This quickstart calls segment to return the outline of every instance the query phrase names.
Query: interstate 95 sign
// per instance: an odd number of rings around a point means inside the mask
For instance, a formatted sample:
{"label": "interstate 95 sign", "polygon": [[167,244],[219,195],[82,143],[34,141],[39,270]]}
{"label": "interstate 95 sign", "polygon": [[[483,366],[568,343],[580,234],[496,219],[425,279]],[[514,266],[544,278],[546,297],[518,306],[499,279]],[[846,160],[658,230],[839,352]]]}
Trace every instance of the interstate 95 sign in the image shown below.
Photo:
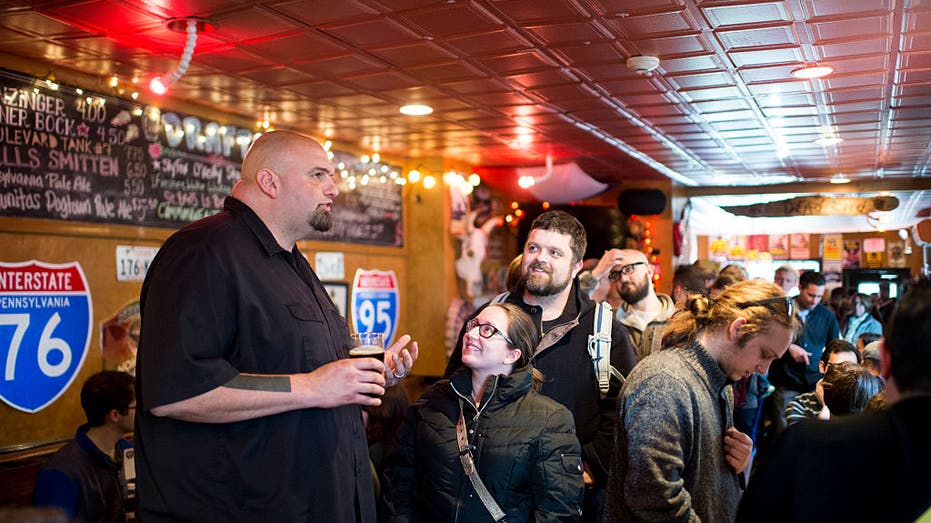
{"label": "interstate 95 sign", "polygon": [[32,260],[20,263],[0,263],[0,377],[0,399],[18,410],[34,413],[48,406],[68,388],[78,373],[88,352],[92,319],[92,304],[87,281],[79,263],[50,264]]}
{"label": "interstate 95 sign", "polygon": [[390,345],[396,331],[399,309],[398,283],[394,271],[367,270],[357,269],[353,282],[351,303],[354,332],[375,332],[384,334],[386,347]]}

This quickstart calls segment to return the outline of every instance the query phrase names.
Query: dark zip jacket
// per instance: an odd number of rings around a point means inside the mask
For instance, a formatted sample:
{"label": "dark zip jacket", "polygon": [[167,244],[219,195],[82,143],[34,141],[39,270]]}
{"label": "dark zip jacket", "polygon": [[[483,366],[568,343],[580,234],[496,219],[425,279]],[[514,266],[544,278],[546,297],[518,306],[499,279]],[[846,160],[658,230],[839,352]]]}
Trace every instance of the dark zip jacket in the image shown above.
{"label": "dark zip jacket", "polygon": [[[614,378],[606,398],[601,397],[593,365],[588,349],[588,338],[594,331],[595,303],[579,290],[578,280],[574,279],[572,293],[565,309],[573,308],[577,313],[574,317],[552,327],[541,336],[532,359],[533,366],[543,373],[545,380],[539,393],[560,403],[572,412],[578,437],[582,447],[583,459],[588,465],[597,485],[606,486],[607,472],[613,447],[615,411],[620,385]],[[613,366],[626,377],[637,362],[627,329],[613,317],[611,360]],[[523,299],[524,289],[519,285],[504,301],[518,305],[532,317],[540,334],[542,330],[542,307],[527,305]],[[445,374],[447,378],[461,366],[462,340],[464,333],[460,331],[458,343],[451,356]],[[477,309],[469,319],[476,317],[488,304]]]}
{"label": "dark zip jacket", "polygon": [[386,471],[387,483],[384,489],[383,521],[393,522],[452,522],[475,523],[494,521],[476,493],[460,462],[456,428],[461,402],[476,469],[487,489],[504,512],[508,523],[531,521],[538,522],[578,521],[583,489],[580,450],[570,414],[563,406],[531,390],[531,368],[526,367],[508,376],[499,375],[488,378],[478,410],[472,400],[471,370],[466,367],[455,373],[452,379],[438,382],[410,407],[405,421],[399,430],[395,452],[389,457]]}

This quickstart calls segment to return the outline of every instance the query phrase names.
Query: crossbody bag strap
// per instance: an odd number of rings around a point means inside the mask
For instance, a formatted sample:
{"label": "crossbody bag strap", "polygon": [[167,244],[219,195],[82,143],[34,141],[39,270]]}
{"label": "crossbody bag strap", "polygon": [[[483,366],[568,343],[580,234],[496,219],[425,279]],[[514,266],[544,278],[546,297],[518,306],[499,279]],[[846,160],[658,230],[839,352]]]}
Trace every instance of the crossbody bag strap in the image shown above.
{"label": "crossbody bag strap", "polygon": [[456,429],[460,460],[464,470],[480,499],[496,523],[503,520],[506,515],[501,509],[483,483],[476,470],[471,452],[474,447],[468,443],[462,402],[459,398],[459,406],[460,414],[458,420]]}

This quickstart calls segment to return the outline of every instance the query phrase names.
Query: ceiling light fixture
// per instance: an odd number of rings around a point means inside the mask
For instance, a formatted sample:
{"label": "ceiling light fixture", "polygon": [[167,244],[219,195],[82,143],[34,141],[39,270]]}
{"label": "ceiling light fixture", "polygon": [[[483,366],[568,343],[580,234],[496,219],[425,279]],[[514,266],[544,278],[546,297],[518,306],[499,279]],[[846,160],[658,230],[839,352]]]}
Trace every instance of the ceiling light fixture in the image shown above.
{"label": "ceiling light fixture", "polygon": [[805,79],[820,78],[833,73],[834,69],[828,66],[807,66],[790,71],[792,76],[799,79]]}
{"label": "ceiling light fixture", "polygon": [[851,180],[843,173],[839,173],[834,175],[830,178],[830,183],[835,184],[843,184],[850,183]]}
{"label": "ceiling light fixture", "polygon": [[652,56],[645,56],[639,55],[637,56],[632,56],[626,60],[626,66],[631,69],[637,74],[641,76],[646,76],[651,75],[651,72],[659,66],[660,62],[659,58]]}
{"label": "ceiling light fixture", "polygon": [[190,63],[196,43],[198,33],[211,31],[216,28],[212,23],[204,19],[195,17],[190,17],[186,18],[176,18],[170,19],[166,22],[166,26],[171,30],[179,32],[184,32],[188,35],[183,52],[179,63],[177,67],[168,77],[163,80],[161,76],[157,76],[151,80],[149,87],[156,95],[162,95],[166,93],[169,88],[181,78],[186,71]]}
{"label": "ceiling light fixture", "polygon": [[814,143],[825,147],[839,144],[843,142],[843,138],[835,135],[826,135],[814,140]]}
{"label": "ceiling light fixture", "polygon": [[431,114],[433,112],[433,108],[427,105],[423,104],[410,104],[402,106],[399,110],[401,114],[411,116],[422,116]]}

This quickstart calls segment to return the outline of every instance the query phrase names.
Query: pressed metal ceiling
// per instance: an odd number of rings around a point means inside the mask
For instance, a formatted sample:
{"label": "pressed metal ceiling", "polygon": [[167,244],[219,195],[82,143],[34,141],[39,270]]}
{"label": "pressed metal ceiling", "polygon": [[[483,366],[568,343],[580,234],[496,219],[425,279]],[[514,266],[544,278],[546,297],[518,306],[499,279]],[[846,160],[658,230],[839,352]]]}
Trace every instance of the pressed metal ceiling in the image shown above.
{"label": "pressed metal ceiling", "polygon": [[[169,95],[259,120],[267,114],[273,124],[406,156],[444,155],[484,168],[541,165],[548,154],[557,161],[575,161],[596,179],[609,183],[666,176],[686,185],[755,185],[800,181],[823,182],[840,172],[855,181],[928,176],[931,147],[931,2],[884,0],[699,1],[695,0],[357,0],[241,1],[227,0],[85,1],[10,1],[0,8],[0,49],[7,53],[99,75],[146,80],[174,68],[184,44],[184,35],[166,29],[166,18],[195,16],[208,18],[218,29],[200,36],[190,69]],[[639,76],[623,65],[628,56],[657,55],[662,63],[651,76]],[[789,72],[807,64],[831,65],[835,74],[820,80],[796,80]],[[436,108],[432,115],[414,118],[398,114],[399,106],[423,102]],[[827,128],[845,140],[827,148],[813,142]],[[919,208],[929,206],[922,190]]]}

